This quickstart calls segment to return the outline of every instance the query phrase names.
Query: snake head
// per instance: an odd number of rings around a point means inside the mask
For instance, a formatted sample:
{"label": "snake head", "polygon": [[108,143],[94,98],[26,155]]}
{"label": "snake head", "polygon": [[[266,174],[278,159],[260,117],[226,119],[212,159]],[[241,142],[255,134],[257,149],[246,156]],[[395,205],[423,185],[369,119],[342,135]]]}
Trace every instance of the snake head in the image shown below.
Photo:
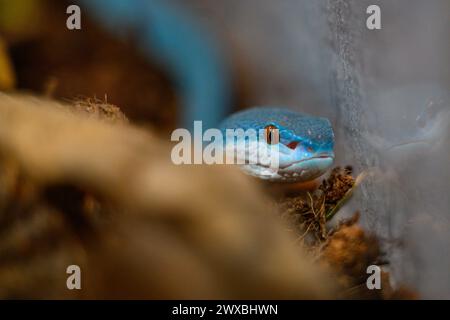
{"label": "snake head", "polygon": [[[306,114],[280,108],[257,107],[234,114],[223,122],[222,129],[241,129],[246,130],[253,129],[264,133],[256,139],[251,136],[245,137],[245,143],[228,145],[227,149],[233,148],[237,154],[246,157],[245,163],[240,166],[248,174],[264,179],[274,181],[299,182],[310,181],[324,174],[332,164],[334,160],[334,135],[329,119],[311,116]],[[270,157],[277,157],[277,167],[270,166],[267,162],[257,158],[257,161],[249,163],[248,157],[256,152],[254,150],[263,150],[269,153]]]}

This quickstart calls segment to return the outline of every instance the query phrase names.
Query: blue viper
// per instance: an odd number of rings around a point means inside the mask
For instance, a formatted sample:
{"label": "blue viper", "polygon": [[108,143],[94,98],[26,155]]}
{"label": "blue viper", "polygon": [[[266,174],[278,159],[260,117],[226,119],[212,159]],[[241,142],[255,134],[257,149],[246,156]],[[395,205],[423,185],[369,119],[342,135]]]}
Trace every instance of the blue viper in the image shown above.
{"label": "blue viper", "polygon": [[333,163],[334,155],[333,151],[334,137],[331,125],[327,119],[308,115],[282,108],[274,107],[253,108],[235,113],[225,119],[230,110],[230,79],[227,66],[218,45],[202,25],[181,6],[170,0],[83,0],[85,7],[114,34],[124,34],[124,30],[130,29],[135,32],[142,50],[154,59],[163,63],[172,74],[179,87],[184,107],[181,113],[181,124],[191,129],[194,120],[202,120],[204,128],[216,127],[223,118],[221,129],[230,129],[241,128],[245,130],[251,128],[257,130],[272,126],[279,130],[279,145],[277,149],[280,167],[276,173],[269,173],[264,165],[260,163],[242,166],[244,171],[255,176],[275,181],[309,181],[323,174]]}

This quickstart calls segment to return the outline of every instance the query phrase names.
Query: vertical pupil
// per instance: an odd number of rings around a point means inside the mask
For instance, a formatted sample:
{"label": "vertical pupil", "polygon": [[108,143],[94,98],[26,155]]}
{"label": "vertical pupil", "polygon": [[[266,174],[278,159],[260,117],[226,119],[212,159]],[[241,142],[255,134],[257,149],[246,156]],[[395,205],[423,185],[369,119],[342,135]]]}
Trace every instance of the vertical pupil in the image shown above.
{"label": "vertical pupil", "polygon": [[274,126],[271,125],[266,127],[266,139],[268,144],[274,144],[278,143],[277,132],[274,131],[278,129]]}

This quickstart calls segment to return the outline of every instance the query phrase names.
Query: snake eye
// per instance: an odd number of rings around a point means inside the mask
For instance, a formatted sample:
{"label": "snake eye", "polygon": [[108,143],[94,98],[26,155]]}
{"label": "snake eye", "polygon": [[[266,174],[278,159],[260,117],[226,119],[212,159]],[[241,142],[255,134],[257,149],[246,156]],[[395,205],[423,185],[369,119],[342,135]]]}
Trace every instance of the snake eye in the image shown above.
{"label": "snake eye", "polygon": [[280,139],[279,130],[276,126],[272,125],[269,125],[265,127],[265,138],[267,143],[271,145],[274,145],[279,143]]}
{"label": "snake eye", "polygon": [[312,147],[308,147],[306,148],[308,152],[312,153],[314,151]]}

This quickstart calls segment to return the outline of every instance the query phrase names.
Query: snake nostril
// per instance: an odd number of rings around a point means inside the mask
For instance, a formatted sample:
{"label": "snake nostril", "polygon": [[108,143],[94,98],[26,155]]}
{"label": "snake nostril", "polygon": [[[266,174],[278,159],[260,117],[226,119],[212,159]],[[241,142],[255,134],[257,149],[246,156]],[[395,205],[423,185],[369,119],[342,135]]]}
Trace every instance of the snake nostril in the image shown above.
{"label": "snake nostril", "polygon": [[295,150],[298,144],[298,142],[294,141],[286,145],[288,147],[291,149]]}

